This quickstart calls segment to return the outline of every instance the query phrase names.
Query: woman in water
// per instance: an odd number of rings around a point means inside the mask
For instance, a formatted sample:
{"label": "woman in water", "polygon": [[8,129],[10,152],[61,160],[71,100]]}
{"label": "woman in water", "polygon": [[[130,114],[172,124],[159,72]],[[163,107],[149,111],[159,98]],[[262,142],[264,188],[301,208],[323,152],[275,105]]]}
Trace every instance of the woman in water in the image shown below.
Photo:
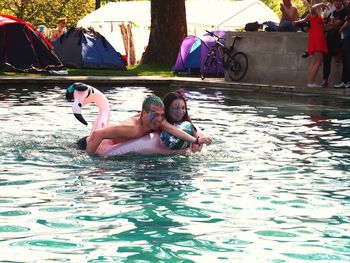
{"label": "woman in water", "polygon": [[165,108],[165,120],[162,122],[161,127],[163,130],[160,135],[162,143],[169,149],[172,150],[184,149],[191,146],[191,140],[182,140],[171,134],[166,130],[171,130],[169,126],[171,125],[179,128],[187,133],[192,137],[192,136],[196,138],[196,142],[192,144],[192,151],[198,151],[203,143],[207,144],[211,144],[211,138],[207,136],[202,135],[199,137],[197,133],[197,130],[193,124],[191,119],[188,114],[187,105],[185,98],[181,94],[181,93],[177,91],[175,92],[170,92],[164,96],[163,101]]}

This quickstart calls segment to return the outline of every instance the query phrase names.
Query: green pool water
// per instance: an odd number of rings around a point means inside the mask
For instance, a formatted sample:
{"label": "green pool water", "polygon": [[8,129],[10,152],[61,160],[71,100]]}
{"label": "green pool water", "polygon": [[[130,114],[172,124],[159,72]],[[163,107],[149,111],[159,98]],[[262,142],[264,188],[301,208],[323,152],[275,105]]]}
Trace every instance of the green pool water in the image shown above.
{"label": "green pool water", "polygon": [[[350,262],[350,101],[342,99],[276,94],[224,90],[216,88],[183,88],[188,100],[189,110],[195,124],[213,138],[214,144],[204,148],[200,154],[181,156],[124,156],[105,158],[87,155],[74,147],[75,141],[90,132],[91,126],[86,127],[80,124],[71,113],[71,103],[64,98],[65,87],[17,87],[0,87],[0,262],[275,262]],[[162,95],[179,87],[100,87],[112,104],[111,123],[115,123],[138,112],[144,97],[149,94]],[[96,118],[96,107],[86,107],[83,115],[90,123]]]}

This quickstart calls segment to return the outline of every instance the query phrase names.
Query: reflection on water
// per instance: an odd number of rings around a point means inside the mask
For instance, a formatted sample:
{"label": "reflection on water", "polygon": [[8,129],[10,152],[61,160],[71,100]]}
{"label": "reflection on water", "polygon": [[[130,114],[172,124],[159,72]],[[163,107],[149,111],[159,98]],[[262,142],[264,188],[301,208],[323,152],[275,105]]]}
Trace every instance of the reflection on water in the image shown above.
{"label": "reflection on water", "polygon": [[[86,262],[220,262],[348,262],[350,253],[349,223],[350,207],[349,177],[350,113],[348,100],[277,94],[264,95],[260,93],[206,88],[185,89],[190,113],[198,127],[214,138],[214,144],[205,148],[201,154],[182,156],[127,156],[104,158],[89,156],[74,148],[75,141],[89,132],[90,127],[85,127],[75,120],[71,113],[70,103],[64,100],[64,87],[30,87],[26,88],[11,87],[0,90],[0,211],[0,261],[33,262],[53,261]],[[161,96],[175,87],[110,87],[102,89],[111,101],[112,109],[111,123],[115,123],[138,112],[144,97],[152,93]],[[84,115],[91,123],[96,116],[96,108],[84,108]]]}

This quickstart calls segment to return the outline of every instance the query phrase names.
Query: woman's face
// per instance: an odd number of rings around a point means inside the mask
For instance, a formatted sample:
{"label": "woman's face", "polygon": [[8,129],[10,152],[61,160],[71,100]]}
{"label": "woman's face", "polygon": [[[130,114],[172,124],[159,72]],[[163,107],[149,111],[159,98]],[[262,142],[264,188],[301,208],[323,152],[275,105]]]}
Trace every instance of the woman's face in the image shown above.
{"label": "woman's face", "polygon": [[180,99],[176,99],[170,104],[169,111],[169,115],[171,119],[171,121],[176,122],[181,121],[186,113],[186,108],[184,100]]}

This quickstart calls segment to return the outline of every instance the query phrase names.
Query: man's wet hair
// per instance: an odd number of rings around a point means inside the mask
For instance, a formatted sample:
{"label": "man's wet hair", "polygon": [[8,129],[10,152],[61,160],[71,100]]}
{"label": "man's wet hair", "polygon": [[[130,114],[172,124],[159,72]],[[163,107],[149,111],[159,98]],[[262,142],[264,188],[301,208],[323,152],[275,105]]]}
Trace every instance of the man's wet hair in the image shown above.
{"label": "man's wet hair", "polygon": [[146,97],[143,102],[142,106],[142,110],[144,110],[148,112],[151,105],[155,105],[155,106],[164,108],[164,106],[163,102],[160,97],[153,95],[149,95],[151,96]]}

